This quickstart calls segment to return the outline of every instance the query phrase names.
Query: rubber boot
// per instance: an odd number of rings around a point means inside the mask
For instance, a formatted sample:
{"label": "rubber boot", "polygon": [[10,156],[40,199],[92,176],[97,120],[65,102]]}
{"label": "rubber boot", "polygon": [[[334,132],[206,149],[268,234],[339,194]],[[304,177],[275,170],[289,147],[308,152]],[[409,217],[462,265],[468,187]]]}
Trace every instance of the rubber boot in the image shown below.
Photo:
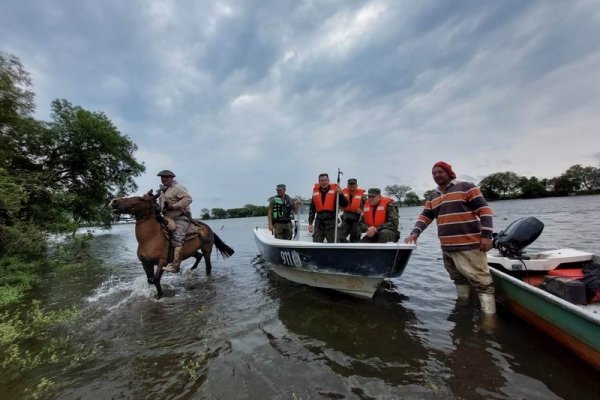
{"label": "rubber boot", "polygon": [[174,248],[174,255],[172,263],[169,264],[165,267],[162,269],[166,272],[180,273],[180,266],[183,254],[183,246],[179,246]]}
{"label": "rubber boot", "polygon": [[469,285],[461,284],[457,284],[456,287],[457,295],[458,299],[465,300],[470,298],[470,287]]}
{"label": "rubber boot", "polygon": [[496,313],[496,309],[495,298],[494,294],[483,293],[479,293],[478,298],[479,296],[481,312],[485,314],[489,314],[491,315]]}

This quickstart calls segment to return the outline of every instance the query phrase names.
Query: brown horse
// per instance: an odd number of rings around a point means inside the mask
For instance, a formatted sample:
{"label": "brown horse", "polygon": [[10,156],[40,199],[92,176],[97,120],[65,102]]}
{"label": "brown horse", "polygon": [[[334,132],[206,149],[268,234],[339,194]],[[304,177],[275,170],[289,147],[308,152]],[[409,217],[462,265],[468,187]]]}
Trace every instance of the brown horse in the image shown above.
{"label": "brown horse", "polygon": [[[135,232],[138,243],[137,255],[142,264],[147,277],[148,283],[156,286],[158,298],[162,297],[163,293],[160,282],[163,271],[162,267],[167,265],[170,243],[165,235],[163,225],[164,221],[158,210],[156,199],[151,190],[143,196],[125,197],[115,199],[110,202],[110,206],[115,214],[130,214],[134,215],[136,222]],[[193,220],[199,233],[191,237],[186,237],[183,250],[183,260],[193,256],[197,259],[191,269],[195,269],[204,256],[206,267],[206,274],[210,275],[212,267],[210,258],[213,244],[224,258],[231,256],[235,251],[224,243],[211,229],[208,225],[198,220]]]}

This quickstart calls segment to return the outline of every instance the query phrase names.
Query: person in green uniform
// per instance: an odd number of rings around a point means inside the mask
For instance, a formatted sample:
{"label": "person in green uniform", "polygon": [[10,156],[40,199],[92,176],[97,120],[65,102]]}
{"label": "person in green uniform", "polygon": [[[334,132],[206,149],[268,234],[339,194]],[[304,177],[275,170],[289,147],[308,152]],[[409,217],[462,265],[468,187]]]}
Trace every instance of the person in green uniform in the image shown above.
{"label": "person in green uniform", "polygon": [[276,239],[280,239],[291,240],[293,235],[292,213],[296,212],[297,206],[286,193],[286,184],[278,184],[276,187],[277,194],[270,199],[268,210],[268,219],[269,229],[273,234]]}

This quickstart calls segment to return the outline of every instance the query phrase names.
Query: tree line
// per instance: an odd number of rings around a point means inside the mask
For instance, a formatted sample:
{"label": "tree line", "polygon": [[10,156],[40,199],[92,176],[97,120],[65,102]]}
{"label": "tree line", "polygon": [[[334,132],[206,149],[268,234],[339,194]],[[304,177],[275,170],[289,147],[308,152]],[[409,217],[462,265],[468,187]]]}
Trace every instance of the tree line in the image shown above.
{"label": "tree line", "polygon": [[[544,178],[520,176],[510,171],[493,173],[483,178],[478,184],[484,196],[490,201],[510,199],[525,199],[590,194],[600,194],[600,168],[577,164],[568,168],[565,172],[558,176],[550,179]],[[248,204],[243,207],[228,209],[218,208],[202,209],[201,219],[217,219],[267,216],[268,207]],[[396,199],[395,205],[406,207],[423,205],[427,197],[432,193],[434,189],[424,192],[422,199],[410,186],[399,184],[385,186],[384,193]],[[304,205],[309,205],[310,201],[299,196],[294,199],[300,199]]]}
{"label": "tree line", "polygon": [[[590,194],[600,194],[600,168],[577,164],[570,167],[559,176],[552,178],[525,177],[510,171],[493,173],[483,178],[478,184],[486,200],[525,199]],[[396,198],[399,206],[418,206],[423,204],[428,196],[432,193],[433,189],[425,192],[422,199],[406,185],[393,184],[385,187],[385,193]]]}

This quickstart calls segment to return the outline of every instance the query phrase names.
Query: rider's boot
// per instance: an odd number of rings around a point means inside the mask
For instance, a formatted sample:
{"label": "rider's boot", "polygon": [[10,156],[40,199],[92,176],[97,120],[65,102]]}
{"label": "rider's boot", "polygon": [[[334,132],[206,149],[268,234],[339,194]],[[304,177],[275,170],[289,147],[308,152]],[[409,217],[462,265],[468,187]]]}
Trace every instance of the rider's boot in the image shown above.
{"label": "rider's boot", "polygon": [[179,273],[180,271],[180,266],[183,254],[183,246],[179,246],[174,248],[174,255],[172,263],[171,263],[164,267],[163,268],[164,271],[169,272]]}

